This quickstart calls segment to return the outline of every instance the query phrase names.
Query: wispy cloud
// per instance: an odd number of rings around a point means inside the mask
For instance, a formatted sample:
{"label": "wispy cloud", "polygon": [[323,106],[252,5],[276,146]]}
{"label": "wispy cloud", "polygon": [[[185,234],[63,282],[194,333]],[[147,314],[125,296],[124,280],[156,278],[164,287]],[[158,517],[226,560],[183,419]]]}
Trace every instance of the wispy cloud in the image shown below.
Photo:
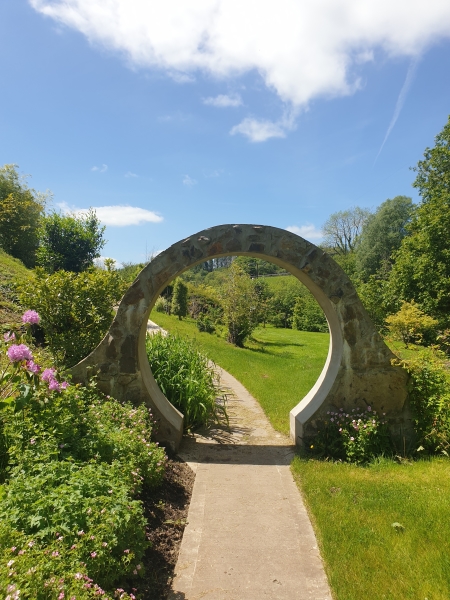
{"label": "wispy cloud", "polygon": [[[81,32],[90,42],[114,51],[133,67],[158,69],[181,83],[192,82],[199,73],[236,81],[245,73],[258,72],[267,89],[276,93],[284,104],[306,109],[317,98],[333,98],[355,93],[360,87],[358,83],[363,67],[375,57],[417,57],[433,44],[450,37],[450,2],[442,0],[378,0],[374,2],[359,2],[355,0],[324,0],[317,2],[302,0],[282,0],[276,11],[273,2],[214,0],[172,0],[166,3],[144,0],[28,0],[33,8],[61,25],[65,25]],[[237,126],[235,131],[257,141],[284,136],[289,129],[281,125],[250,118]]]}
{"label": "wispy cloud", "polygon": [[137,178],[138,176],[138,175],[130,171],[127,171],[124,176],[127,178]]}
{"label": "wispy cloud", "polygon": [[102,167],[94,166],[91,168],[91,171],[95,172],[104,173],[108,170],[108,166],[106,164],[102,164]]}
{"label": "wispy cloud", "polygon": [[196,180],[192,178],[188,175],[186,174],[183,179],[182,181],[185,186],[191,187],[197,184],[197,180]]}
{"label": "wispy cloud", "polygon": [[222,174],[223,176],[224,170],[222,169],[216,169],[209,171],[205,171],[203,172],[203,176],[206,178],[216,178],[221,176]]}
{"label": "wispy cloud", "polygon": [[296,126],[295,122],[297,110],[285,110],[283,116],[278,121],[263,120],[247,117],[241,123],[233,127],[230,131],[230,135],[241,134],[248,138],[252,142],[263,142],[272,138],[285,138],[288,132],[293,130]]}
{"label": "wispy cloud", "polygon": [[[134,225],[139,225],[147,222],[154,223],[158,223],[163,221],[163,217],[157,213],[138,207],[134,207],[127,205],[114,205],[110,206],[92,207],[100,221],[106,226],[120,227]],[[79,215],[86,214],[90,209],[71,207],[66,203],[60,203],[56,205],[66,214],[70,213]]]}
{"label": "wispy cloud", "polygon": [[380,148],[376,157],[374,163],[375,164],[383,149],[385,144],[391,133],[398,119],[402,109],[405,103],[407,95],[409,91],[414,78],[418,62],[418,59],[413,59],[409,65],[405,80],[398,97],[392,118]]}
{"label": "wispy cloud", "polygon": [[241,96],[238,94],[232,94],[228,95],[219,95],[215,97],[211,97],[203,98],[203,104],[220,108],[235,107],[241,106],[243,104]]}
{"label": "wispy cloud", "polygon": [[319,240],[323,238],[323,232],[315,227],[313,224],[306,224],[301,226],[290,226],[286,227],[286,230],[296,234],[308,240]]}

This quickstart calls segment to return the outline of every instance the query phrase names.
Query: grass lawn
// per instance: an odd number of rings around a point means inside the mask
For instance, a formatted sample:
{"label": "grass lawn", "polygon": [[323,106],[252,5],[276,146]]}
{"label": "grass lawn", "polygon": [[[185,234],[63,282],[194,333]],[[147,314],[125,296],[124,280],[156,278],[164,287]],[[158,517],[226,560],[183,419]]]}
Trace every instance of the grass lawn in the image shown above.
{"label": "grass lawn", "polygon": [[[366,467],[296,458],[292,465],[293,473],[305,497],[319,540],[329,580],[337,600],[449,600],[450,594],[450,461],[444,457],[407,464],[398,464],[388,460]],[[405,529],[391,527],[393,523],[400,523]]]}
{"label": "grass lawn", "polygon": [[214,334],[200,333],[194,322],[188,319],[180,320],[176,317],[153,311],[150,318],[159,325],[170,332],[195,339],[204,353],[217,364],[235,376],[260,403],[275,429],[286,434],[289,434],[289,412],[307,393],[314,385],[324,365],[328,350],[329,334],[304,332],[270,327],[259,328],[253,332],[253,341],[246,342],[246,348],[236,348]]}

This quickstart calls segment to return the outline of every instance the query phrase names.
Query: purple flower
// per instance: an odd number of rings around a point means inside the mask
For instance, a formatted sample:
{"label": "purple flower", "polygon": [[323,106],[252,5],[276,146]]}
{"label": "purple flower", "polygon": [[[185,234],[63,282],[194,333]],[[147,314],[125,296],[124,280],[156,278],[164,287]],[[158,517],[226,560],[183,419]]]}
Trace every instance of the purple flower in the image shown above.
{"label": "purple flower", "polygon": [[15,340],[15,335],[13,332],[9,332],[4,334],[4,338],[5,342],[9,342]]}
{"label": "purple flower", "polygon": [[28,371],[34,374],[36,374],[40,371],[40,367],[32,360],[30,360],[26,362],[26,367]]}
{"label": "purple flower", "polygon": [[22,318],[22,322],[25,323],[34,324],[38,324],[40,320],[40,316],[39,315],[36,311],[32,310],[28,310],[23,314]]}
{"label": "purple flower", "polygon": [[48,368],[44,370],[41,376],[42,381],[49,382],[55,379],[56,370],[51,368]]}
{"label": "purple flower", "polygon": [[60,392],[61,390],[60,385],[57,381],[56,379],[51,379],[49,382],[49,386],[48,386],[50,391],[56,391]]}
{"label": "purple flower", "polygon": [[32,354],[29,348],[23,344],[18,345],[12,345],[8,348],[7,353],[8,357],[11,362],[19,362],[25,360],[30,361],[34,360]]}
{"label": "purple flower", "polygon": [[61,389],[63,390],[67,389],[67,388],[69,385],[67,381],[65,381],[60,384]]}

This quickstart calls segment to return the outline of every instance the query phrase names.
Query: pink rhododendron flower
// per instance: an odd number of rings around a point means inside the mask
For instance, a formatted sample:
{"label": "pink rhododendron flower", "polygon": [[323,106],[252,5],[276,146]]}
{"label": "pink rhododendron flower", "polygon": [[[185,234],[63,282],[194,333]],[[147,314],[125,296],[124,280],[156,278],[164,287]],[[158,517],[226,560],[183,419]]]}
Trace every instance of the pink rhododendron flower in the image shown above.
{"label": "pink rhododendron flower", "polygon": [[22,318],[22,322],[25,323],[34,324],[38,324],[40,320],[40,316],[39,315],[36,311],[32,310],[28,310],[23,314]]}
{"label": "pink rhododendron flower", "polygon": [[11,362],[19,362],[23,360],[32,361],[33,357],[31,351],[26,345],[22,344],[18,345],[16,344],[10,346],[7,351],[7,355]]}
{"label": "pink rhododendron flower", "polygon": [[50,368],[48,368],[44,370],[41,376],[42,381],[49,382],[54,379],[55,379],[56,371],[57,370]]}
{"label": "pink rhododendron flower", "polygon": [[26,363],[26,369],[30,372],[34,374],[37,374],[40,370],[40,366],[33,362],[35,361],[32,360],[28,360]]}
{"label": "pink rhododendron flower", "polygon": [[9,342],[15,340],[15,335],[13,332],[9,332],[4,334],[4,338],[5,342]]}
{"label": "pink rhododendron flower", "polygon": [[51,379],[49,382],[49,386],[48,386],[50,391],[56,391],[60,392],[61,390],[60,385],[56,379]]}

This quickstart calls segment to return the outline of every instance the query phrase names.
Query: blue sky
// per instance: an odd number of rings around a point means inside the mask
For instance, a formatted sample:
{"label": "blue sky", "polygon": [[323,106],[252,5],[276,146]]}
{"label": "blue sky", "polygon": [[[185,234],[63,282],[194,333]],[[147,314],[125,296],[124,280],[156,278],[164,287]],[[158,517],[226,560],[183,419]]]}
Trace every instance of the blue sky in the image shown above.
{"label": "blue sky", "polygon": [[323,0],[320,4],[298,0],[164,0],[4,0],[0,5],[0,83],[0,164],[17,163],[35,190],[52,190],[54,209],[75,211],[93,206],[106,224],[107,244],[102,253],[119,261],[144,261],[146,256],[204,228],[224,223],[257,223],[292,229],[317,244],[321,226],[331,213],[357,205],[372,208],[397,195],[410,195],[417,201],[412,170],[450,115],[450,3],[446,0],[380,0],[376,3],[362,0]]}

